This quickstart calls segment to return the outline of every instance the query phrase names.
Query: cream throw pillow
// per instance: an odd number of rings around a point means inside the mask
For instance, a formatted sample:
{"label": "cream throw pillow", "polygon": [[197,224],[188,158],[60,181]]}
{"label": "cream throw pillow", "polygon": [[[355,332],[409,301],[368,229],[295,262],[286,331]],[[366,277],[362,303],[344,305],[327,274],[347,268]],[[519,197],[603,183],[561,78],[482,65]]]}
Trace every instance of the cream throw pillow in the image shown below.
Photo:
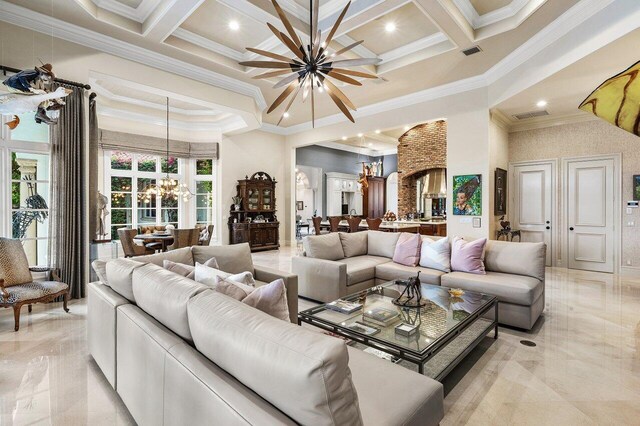
{"label": "cream throw pillow", "polygon": [[[163,264],[163,268],[173,272],[177,274],[190,279],[195,280],[195,266],[190,265],[176,262],[169,260],[164,259]],[[202,264],[212,268],[219,269],[218,263],[215,258],[211,258]]]}
{"label": "cream throw pillow", "polygon": [[224,294],[247,305],[251,306],[276,318],[289,322],[290,320],[285,286],[283,279],[278,279],[268,284],[256,288],[234,281],[230,277],[225,279],[218,276],[215,277],[216,284],[213,287],[214,291]]}
{"label": "cream throw pillow", "polygon": [[216,282],[216,277],[220,277],[224,279],[229,279],[233,281],[252,286],[255,285],[255,281],[251,272],[244,272],[233,275],[212,267],[200,263],[196,263],[195,270],[195,281],[211,286],[215,286]]}

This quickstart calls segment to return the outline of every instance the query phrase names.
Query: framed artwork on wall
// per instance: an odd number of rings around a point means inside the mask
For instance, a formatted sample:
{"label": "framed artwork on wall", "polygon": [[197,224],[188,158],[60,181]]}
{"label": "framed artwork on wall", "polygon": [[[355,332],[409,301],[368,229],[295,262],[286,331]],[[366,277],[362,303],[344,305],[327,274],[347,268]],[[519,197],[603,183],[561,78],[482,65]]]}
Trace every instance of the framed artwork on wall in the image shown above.
{"label": "framed artwork on wall", "polygon": [[640,200],[640,175],[634,175],[633,178],[633,187],[632,185],[633,191],[633,200]]}
{"label": "framed artwork on wall", "polygon": [[500,168],[496,168],[495,173],[494,203],[494,215],[498,216],[507,215],[507,182],[508,172],[505,170]]}
{"label": "framed artwork on wall", "polygon": [[475,175],[467,175],[453,176],[453,215],[479,216],[482,215],[482,175],[479,174]]}
{"label": "framed artwork on wall", "polygon": [[304,202],[302,201],[298,201],[296,202],[297,208],[298,211],[303,210],[304,210]]}

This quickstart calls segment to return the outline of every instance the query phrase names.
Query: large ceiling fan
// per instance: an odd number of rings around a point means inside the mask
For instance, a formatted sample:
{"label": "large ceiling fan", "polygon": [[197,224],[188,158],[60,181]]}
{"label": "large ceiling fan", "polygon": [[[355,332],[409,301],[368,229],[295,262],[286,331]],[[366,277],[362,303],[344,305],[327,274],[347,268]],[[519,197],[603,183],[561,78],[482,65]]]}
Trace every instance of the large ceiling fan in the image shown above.
{"label": "large ceiling fan", "polygon": [[255,48],[246,48],[251,52],[270,58],[276,61],[251,61],[239,62],[243,66],[272,69],[274,70],[252,77],[256,79],[264,79],[285,76],[272,87],[275,89],[287,86],[269,108],[267,114],[271,113],[286,100],[290,98],[277,124],[280,124],[298,95],[302,91],[303,103],[310,95],[311,101],[312,124],[315,125],[315,116],[314,93],[326,91],[335,104],[350,121],[355,122],[349,110],[357,110],[349,99],[331,80],[332,78],[351,85],[362,86],[360,82],[352,77],[377,78],[374,74],[348,69],[351,67],[378,64],[382,60],[377,58],[342,59],[336,60],[336,58],[361,44],[363,40],[355,42],[332,53],[329,52],[329,47],[351,3],[349,1],[324,40],[318,25],[319,7],[319,0],[310,0],[310,42],[305,45],[294,29],[277,1],[271,0],[288,34],[283,33],[269,23],[266,24],[275,35],[293,54],[292,58]]}

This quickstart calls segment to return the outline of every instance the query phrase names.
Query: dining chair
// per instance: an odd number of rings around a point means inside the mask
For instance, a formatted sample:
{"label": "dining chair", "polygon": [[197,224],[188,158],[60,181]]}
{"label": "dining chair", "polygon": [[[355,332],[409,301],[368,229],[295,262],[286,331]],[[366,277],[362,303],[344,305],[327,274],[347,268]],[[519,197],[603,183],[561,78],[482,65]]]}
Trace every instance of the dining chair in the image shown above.
{"label": "dining chair", "polygon": [[350,217],[346,219],[348,223],[350,233],[357,232],[359,231],[359,227],[362,219],[359,217]]}
{"label": "dining chair", "polygon": [[312,218],[315,234],[316,235],[328,234],[330,232],[321,230],[321,226],[322,218],[323,217],[317,216],[312,217]]}
{"label": "dining chair", "polygon": [[199,238],[200,234],[200,230],[197,228],[190,229],[174,229],[170,230],[172,236],[174,241],[172,245],[167,246],[167,251],[169,251],[181,248],[194,246],[198,245]]}
{"label": "dining chair", "polygon": [[379,230],[382,220],[381,218],[367,218],[366,220],[368,227],[369,230]]}
{"label": "dining chair", "polygon": [[199,236],[198,245],[204,246],[208,246],[212,237],[212,234],[214,227],[212,224],[207,226],[203,225],[196,226],[200,233]]}
{"label": "dining chair", "polygon": [[151,254],[155,253],[154,249],[145,245],[139,245],[134,243],[134,238],[138,233],[137,229],[121,228],[116,230],[117,231],[122,247],[125,257],[132,257]]}
{"label": "dining chair", "polygon": [[330,225],[330,232],[338,232],[339,230],[339,225],[342,219],[343,219],[342,216],[332,216],[328,218]]}

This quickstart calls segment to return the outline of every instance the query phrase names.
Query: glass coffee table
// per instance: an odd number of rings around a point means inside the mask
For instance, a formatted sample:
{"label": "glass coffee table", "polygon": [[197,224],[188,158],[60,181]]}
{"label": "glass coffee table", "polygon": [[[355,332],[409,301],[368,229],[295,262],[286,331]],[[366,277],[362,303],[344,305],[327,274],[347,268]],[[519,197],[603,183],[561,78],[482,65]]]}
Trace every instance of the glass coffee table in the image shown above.
{"label": "glass coffee table", "polygon": [[451,295],[448,288],[425,284],[421,285],[422,297],[427,303],[418,309],[398,306],[392,301],[404,291],[405,285],[400,281],[392,281],[343,298],[336,302],[344,301],[362,305],[360,309],[349,313],[343,313],[348,304],[341,303],[343,311],[337,311],[338,307],[325,304],[300,312],[298,316],[299,323],[304,322],[352,340],[360,344],[389,354],[396,362],[406,361],[418,365],[418,372],[440,381],[493,329],[495,340],[498,336],[498,300],[494,296],[468,291],[457,297]]}

